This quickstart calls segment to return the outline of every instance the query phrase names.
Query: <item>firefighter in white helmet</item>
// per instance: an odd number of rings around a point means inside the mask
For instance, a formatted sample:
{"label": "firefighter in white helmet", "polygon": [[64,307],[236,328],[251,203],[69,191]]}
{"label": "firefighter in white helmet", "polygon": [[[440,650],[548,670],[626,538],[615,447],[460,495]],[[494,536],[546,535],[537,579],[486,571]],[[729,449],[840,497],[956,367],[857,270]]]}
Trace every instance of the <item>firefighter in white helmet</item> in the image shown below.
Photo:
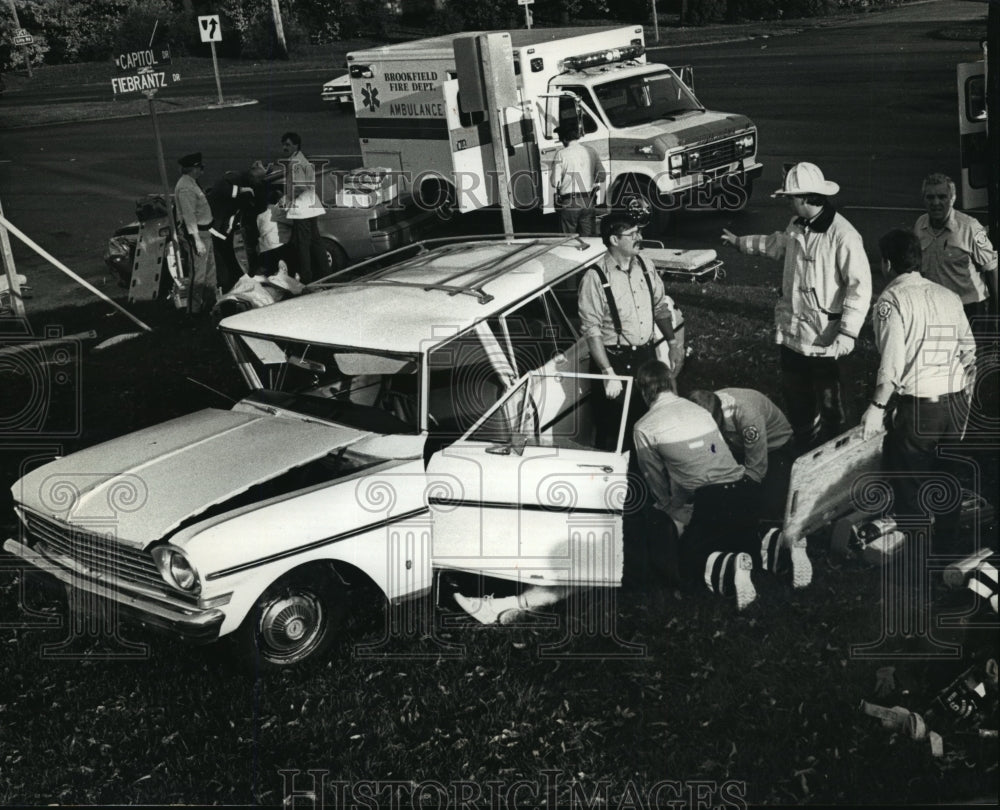
{"label": "firefighter in white helmet", "polygon": [[839,192],[839,185],[826,179],[818,166],[805,162],[796,164],[787,172],[782,187],[771,196],[788,198],[794,215],[783,232],[739,237],[724,228],[722,241],[748,255],[764,255],[784,263],[781,297],[775,306],[775,324],[786,407],[800,452],[840,434],[846,426],[838,359],[851,352],[868,311],[872,288],[870,268],[860,234],[832,205],[829,198]]}

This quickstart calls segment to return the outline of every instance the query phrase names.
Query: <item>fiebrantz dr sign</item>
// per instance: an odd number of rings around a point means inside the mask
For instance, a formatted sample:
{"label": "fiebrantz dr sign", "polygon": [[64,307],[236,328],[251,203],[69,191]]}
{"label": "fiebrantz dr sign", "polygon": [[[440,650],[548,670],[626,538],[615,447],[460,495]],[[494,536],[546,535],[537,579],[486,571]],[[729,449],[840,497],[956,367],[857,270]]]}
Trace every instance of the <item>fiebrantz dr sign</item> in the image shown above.
{"label": "fiebrantz dr sign", "polygon": [[168,86],[180,80],[180,75],[167,69],[171,63],[169,48],[164,47],[122,53],[114,59],[115,66],[125,75],[113,77],[111,81],[114,94],[136,92],[152,92]]}

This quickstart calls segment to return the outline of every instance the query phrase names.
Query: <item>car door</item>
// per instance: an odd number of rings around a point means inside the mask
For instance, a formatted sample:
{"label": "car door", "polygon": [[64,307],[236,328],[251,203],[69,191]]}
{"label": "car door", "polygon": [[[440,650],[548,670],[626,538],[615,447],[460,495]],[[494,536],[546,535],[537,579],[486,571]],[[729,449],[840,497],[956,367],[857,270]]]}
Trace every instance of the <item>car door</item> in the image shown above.
{"label": "car door", "polygon": [[[432,565],[534,584],[621,585],[622,566],[622,513],[625,499],[628,454],[621,451],[625,424],[620,425],[618,448],[613,452],[595,450],[591,437],[571,431],[542,434],[537,397],[553,382],[553,376],[577,376],[585,386],[595,376],[587,374],[532,372],[524,376],[461,439],[431,456],[428,466],[428,500],[433,522]],[[629,396],[632,379],[621,378]]]}

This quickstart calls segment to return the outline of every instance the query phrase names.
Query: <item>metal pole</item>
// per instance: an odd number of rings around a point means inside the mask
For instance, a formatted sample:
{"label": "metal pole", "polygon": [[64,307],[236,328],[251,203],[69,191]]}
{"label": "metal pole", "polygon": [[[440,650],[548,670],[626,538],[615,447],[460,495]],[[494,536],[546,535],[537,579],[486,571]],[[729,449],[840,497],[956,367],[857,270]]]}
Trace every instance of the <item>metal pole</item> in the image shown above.
{"label": "metal pole", "polygon": [[[986,56],[987,128],[987,154],[993,156],[987,160],[988,172],[988,225],[990,238],[995,246],[1000,238],[1000,126],[995,125],[1000,113],[1000,70],[997,65],[998,57],[1000,53],[1000,3],[990,2],[988,16]],[[994,64],[989,64],[991,53]]]}
{"label": "metal pole", "polygon": [[88,282],[75,273],[19,230],[16,226],[4,217],[0,215],[0,226],[4,227],[17,237],[26,245],[43,258],[88,290],[112,306],[146,331],[152,331],[150,327],[122,307]]}
{"label": "metal pole", "polygon": [[497,201],[500,206],[503,220],[505,236],[512,239],[514,231],[511,209],[509,160],[504,137],[505,109],[498,104],[496,83],[489,77],[495,76],[495,71],[488,38],[493,35],[485,34],[480,37],[483,65],[483,75],[488,78],[485,82],[486,96],[486,105],[488,110],[497,182]]}
{"label": "metal pole", "polygon": [[660,40],[658,24],[658,15],[657,11],[656,0],[651,0],[652,8],[652,18],[654,30],[654,40],[658,43]]}
{"label": "metal pole", "polygon": [[218,104],[223,105],[223,98],[219,71],[217,63],[215,42],[214,40],[210,42],[215,80],[217,88],[218,98]]}
{"label": "metal pole", "polygon": [[[27,73],[29,78],[33,77],[28,50],[27,46],[23,46],[23,54]],[[16,30],[21,28],[14,0],[9,0],[9,2]]]}
{"label": "metal pole", "polygon": [[531,30],[532,26],[531,15],[529,7],[529,4],[525,4],[524,7],[525,12],[526,28]]}
{"label": "metal pole", "polygon": [[157,153],[159,172],[164,192],[164,196],[171,233],[171,239],[177,240],[177,230],[171,202],[171,191],[167,174],[159,127],[154,100],[155,92],[150,90],[147,94],[151,119],[153,127]]}
{"label": "metal pole", "polygon": [[[11,301],[11,308],[15,317],[22,319],[26,318],[26,314],[19,282],[17,276],[16,268],[6,227],[0,223],[0,256],[7,279],[9,296]],[[4,219],[2,204],[0,201],[0,222]]]}

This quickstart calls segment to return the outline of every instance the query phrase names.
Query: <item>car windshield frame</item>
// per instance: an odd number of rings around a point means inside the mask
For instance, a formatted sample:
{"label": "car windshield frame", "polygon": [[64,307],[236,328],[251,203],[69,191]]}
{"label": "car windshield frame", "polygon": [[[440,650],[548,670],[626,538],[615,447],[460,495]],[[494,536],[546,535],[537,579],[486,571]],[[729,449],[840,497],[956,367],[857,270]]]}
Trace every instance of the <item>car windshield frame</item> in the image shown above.
{"label": "car windshield frame", "polygon": [[593,96],[605,118],[614,128],[622,129],[656,122],[662,120],[674,120],[678,115],[694,112],[703,112],[704,108],[675,72],[668,67],[661,70],[618,78],[592,85]]}
{"label": "car windshield frame", "polygon": [[250,392],[242,401],[268,411],[280,409],[306,417],[382,434],[418,434],[421,429],[421,381],[423,374],[422,356],[416,353],[395,353],[364,347],[331,345],[285,338],[244,333],[225,330],[223,334]]}

